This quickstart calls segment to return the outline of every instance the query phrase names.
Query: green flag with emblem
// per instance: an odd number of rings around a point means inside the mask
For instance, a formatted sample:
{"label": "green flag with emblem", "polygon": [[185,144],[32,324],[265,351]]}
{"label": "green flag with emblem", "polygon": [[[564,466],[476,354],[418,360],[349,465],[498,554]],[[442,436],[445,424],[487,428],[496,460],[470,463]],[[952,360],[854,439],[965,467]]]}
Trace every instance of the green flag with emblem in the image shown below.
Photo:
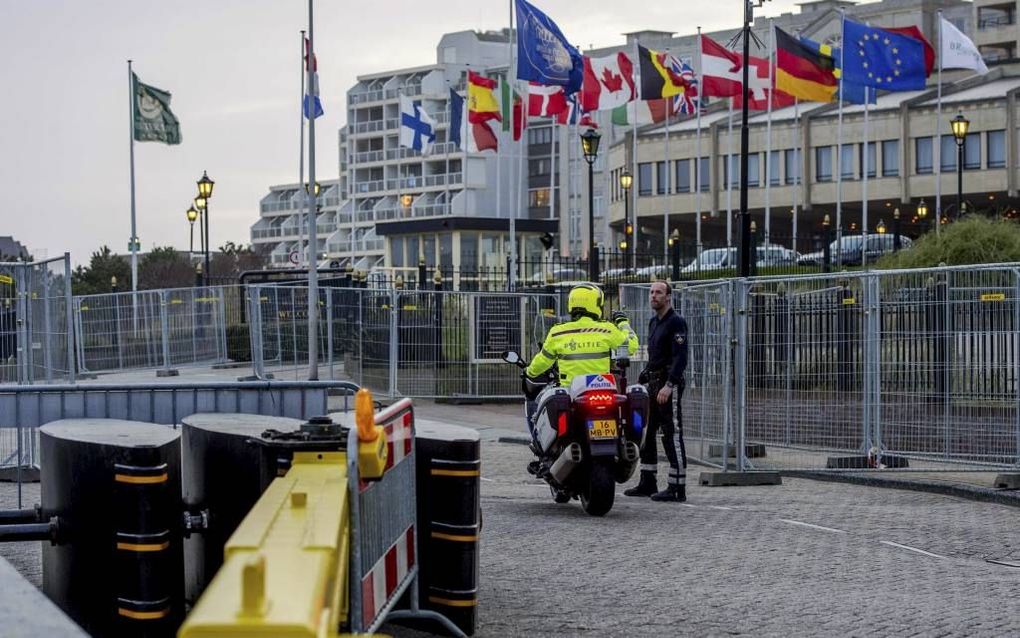
{"label": "green flag with emblem", "polygon": [[180,144],[181,138],[179,121],[170,109],[171,94],[167,92],[139,81],[136,74],[132,74],[133,82],[133,98],[134,139],[139,142],[154,141],[172,145]]}

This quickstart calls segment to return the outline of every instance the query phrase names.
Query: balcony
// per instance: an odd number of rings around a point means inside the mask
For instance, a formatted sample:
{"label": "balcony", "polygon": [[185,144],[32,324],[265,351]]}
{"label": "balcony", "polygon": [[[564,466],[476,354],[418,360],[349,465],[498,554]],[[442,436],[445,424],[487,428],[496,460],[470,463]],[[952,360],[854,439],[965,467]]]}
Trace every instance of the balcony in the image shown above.
{"label": "balcony", "polygon": [[271,202],[269,203],[263,203],[260,208],[262,213],[267,213],[287,211],[292,209],[292,204],[289,202]]}
{"label": "balcony", "polygon": [[358,122],[353,125],[353,132],[356,134],[369,133],[382,131],[386,129],[388,120],[369,120],[371,121]]}
{"label": "balcony", "polygon": [[359,152],[354,154],[354,162],[358,163],[362,163],[383,161],[387,152],[382,150],[372,150],[374,151]]}
{"label": "balcony", "polygon": [[360,93],[355,93],[350,95],[348,100],[350,105],[362,104],[369,102],[384,100],[384,90],[374,90]]}
{"label": "balcony", "polygon": [[355,192],[360,193],[367,193],[385,190],[385,180],[372,180],[374,181],[355,182]]}
{"label": "balcony", "polygon": [[282,236],[282,229],[278,227],[273,228],[252,230],[252,239],[259,239],[276,238]]}

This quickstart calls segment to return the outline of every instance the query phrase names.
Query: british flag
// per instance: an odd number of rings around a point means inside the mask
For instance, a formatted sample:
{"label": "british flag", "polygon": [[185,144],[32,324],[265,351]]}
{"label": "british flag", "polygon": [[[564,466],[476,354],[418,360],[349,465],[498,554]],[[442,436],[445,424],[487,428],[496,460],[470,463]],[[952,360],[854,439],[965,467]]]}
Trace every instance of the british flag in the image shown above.
{"label": "british flag", "polygon": [[684,80],[686,88],[683,92],[673,97],[672,113],[692,115],[696,113],[698,90],[698,81],[689,57],[680,59],[669,54],[668,59],[672,70]]}

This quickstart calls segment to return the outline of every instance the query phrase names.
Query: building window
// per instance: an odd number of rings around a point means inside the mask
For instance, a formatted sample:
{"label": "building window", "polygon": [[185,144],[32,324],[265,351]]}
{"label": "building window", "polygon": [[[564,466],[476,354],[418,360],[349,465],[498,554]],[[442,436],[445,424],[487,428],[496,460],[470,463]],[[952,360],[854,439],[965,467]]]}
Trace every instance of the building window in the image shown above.
{"label": "building window", "polygon": [[452,233],[444,233],[439,236],[440,266],[445,270],[453,268],[453,238]]}
{"label": "building window", "polygon": [[710,178],[711,180],[709,158],[704,157],[699,159],[698,165],[696,168],[696,179],[700,192],[708,192],[710,189]]}
{"label": "building window", "polygon": [[528,140],[529,144],[552,144],[552,127],[542,127],[540,128],[532,128],[528,129]]}
{"label": "building window", "polygon": [[882,173],[883,177],[895,177],[899,175],[899,140],[886,140],[882,142]]}
{"label": "building window", "polygon": [[435,259],[436,255],[436,240],[434,235],[425,235],[423,238],[423,246],[424,258],[427,267],[431,268],[435,267],[436,263]]}
{"label": "building window", "polygon": [[[964,144],[964,170],[970,170],[981,169],[981,150],[980,133],[972,133],[967,135]],[[955,138],[951,135],[942,135],[941,140],[941,154],[940,164],[943,172],[955,171],[958,151]]]}
{"label": "building window", "polygon": [[[869,142],[867,145],[867,174],[868,178],[876,178],[877,170],[876,142]],[[865,162],[864,152],[865,146],[863,143],[860,147],[860,152],[861,156],[859,161],[862,180],[863,179]]]}
{"label": "building window", "polygon": [[775,150],[770,152],[767,160],[767,164],[766,168],[769,184],[773,186],[777,186],[781,184],[780,177],[780,155],[781,151]]}
{"label": "building window", "polygon": [[460,269],[469,271],[478,269],[478,235],[471,233],[461,233],[460,240]]}
{"label": "building window", "polygon": [[546,157],[541,159],[535,159],[529,160],[529,177],[550,175],[550,160]]}
{"label": "building window", "polygon": [[1006,166],[1005,153],[1005,130],[997,130],[987,132],[987,164],[988,168],[1002,168]]}
{"label": "building window", "polygon": [[821,182],[828,182],[832,181],[832,147],[818,147],[815,149],[816,153],[816,181]]}
{"label": "building window", "polygon": [[529,191],[529,206],[533,208],[549,207],[549,189],[536,189]]}
{"label": "building window", "polygon": [[[740,165],[740,159],[739,155],[730,155],[721,157],[723,165],[723,183],[735,188],[739,188],[740,184],[740,177],[739,173]],[[729,161],[727,167],[727,158]]]}
{"label": "building window", "polygon": [[750,153],[748,156],[748,166],[747,171],[749,188],[755,188],[759,187],[761,182],[760,177],[760,161],[761,155],[758,153]]}
{"label": "building window", "polygon": [[920,137],[915,139],[915,170],[916,174],[931,174],[933,171],[933,141],[931,137]]}
{"label": "building window", "polygon": [[966,136],[964,146],[964,170],[977,170],[981,169],[981,133],[971,133]]}
{"label": "building window", "polygon": [[840,167],[839,168],[843,181],[853,180],[855,176],[853,163],[854,159],[854,144],[843,144],[841,147]]}
{"label": "building window", "polygon": [[800,182],[800,167],[801,163],[800,154],[800,149],[789,149],[784,151],[785,184],[794,184]]}
{"label": "building window", "polygon": [[657,162],[656,165],[657,180],[656,193],[659,195],[670,193],[669,183],[668,164],[665,162]]}
{"label": "building window", "polygon": [[652,180],[652,163],[641,163],[638,167],[638,194],[641,196],[651,196],[653,191]]}
{"label": "building window", "polygon": [[690,161],[686,159],[676,161],[676,193],[687,193],[691,192],[691,184]]}
{"label": "building window", "polygon": [[404,256],[404,239],[401,237],[395,237],[390,239],[391,262],[393,267],[403,267],[405,263]]}

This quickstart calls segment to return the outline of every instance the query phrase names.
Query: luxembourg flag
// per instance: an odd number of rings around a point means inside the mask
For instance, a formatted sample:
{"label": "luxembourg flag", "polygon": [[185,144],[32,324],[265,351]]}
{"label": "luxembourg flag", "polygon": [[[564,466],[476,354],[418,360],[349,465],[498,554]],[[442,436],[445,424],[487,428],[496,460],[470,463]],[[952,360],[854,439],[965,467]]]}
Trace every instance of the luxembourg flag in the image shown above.
{"label": "luxembourg flag", "polygon": [[305,54],[304,58],[305,66],[305,70],[309,71],[309,64],[311,64],[312,76],[312,87],[306,87],[306,93],[303,99],[303,103],[302,107],[304,116],[306,119],[310,117],[309,112],[313,113],[312,117],[317,118],[325,114],[319,95],[317,67],[317,59],[314,53],[310,53],[310,43],[307,37],[304,39],[305,49]]}

